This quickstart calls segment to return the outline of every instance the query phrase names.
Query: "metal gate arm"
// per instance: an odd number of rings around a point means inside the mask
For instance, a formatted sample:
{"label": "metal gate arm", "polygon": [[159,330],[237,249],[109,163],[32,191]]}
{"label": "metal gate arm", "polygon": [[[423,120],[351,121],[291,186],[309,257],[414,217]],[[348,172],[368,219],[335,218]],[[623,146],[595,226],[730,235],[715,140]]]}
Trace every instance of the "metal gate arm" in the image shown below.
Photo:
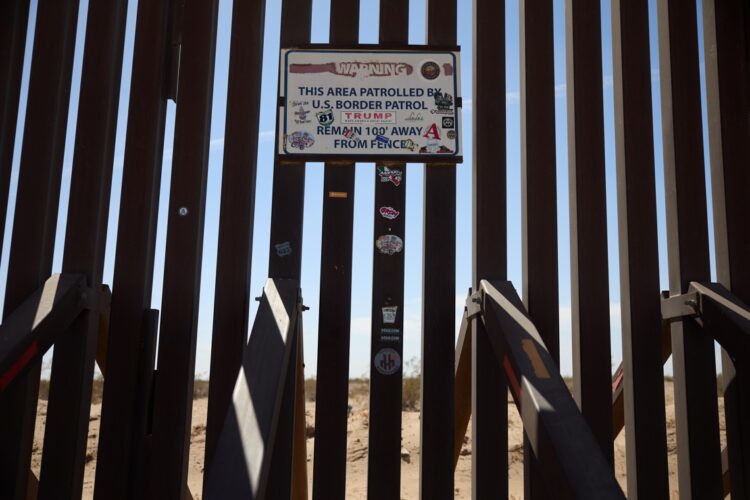
{"label": "metal gate arm", "polygon": [[42,356],[75,319],[84,309],[94,309],[98,307],[98,291],[93,291],[86,286],[86,281],[84,275],[54,274],[20,306],[10,314],[0,327],[0,391],[5,389],[32,361]]}
{"label": "metal gate arm", "polygon": [[687,293],[666,298],[662,300],[662,316],[664,320],[677,320],[690,316],[703,326],[703,330],[721,344],[733,359],[747,359],[750,355],[750,308],[723,286],[717,283],[709,283],[691,282]]}
{"label": "metal gate arm", "polygon": [[482,280],[480,287],[483,293],[482,318],[497,358],[506,372],[514,399],[520,411],[525,431],[547,481],[549,491],[555,491],[558,498],[594,499],[625,499],[624,495],[591,432],[562,378],[538,331],[527,315],[524,305],[510,282]]}

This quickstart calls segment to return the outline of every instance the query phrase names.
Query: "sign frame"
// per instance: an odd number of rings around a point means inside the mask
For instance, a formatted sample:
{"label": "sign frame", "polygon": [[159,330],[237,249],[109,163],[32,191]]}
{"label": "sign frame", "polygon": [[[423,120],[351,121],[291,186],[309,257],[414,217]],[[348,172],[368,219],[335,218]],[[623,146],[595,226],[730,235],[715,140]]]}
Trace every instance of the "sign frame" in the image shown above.
{"label": "sign frame", "polygon": [[[460,46],[396,45],[362,44],[352,45],[306,44],[299,46],[282,48],[279,53],[280,60],[278,86],[277,120],[275,134],[275,148],[277,160],[283,163],[292,162],[375,162],[380,163],[399,162],[455,165],[463,162],[463,146],[461,133],[462,115],[461,117],[462,101],[460,83]],[[450,53],[454,59],[453,86],[455,90],[453,107],[454,111],[453,115],[456,125],[456,144],[461,146],[455,154],[421,153],[404,154],[372,153],[290,153],[282,151],[281,146],[286,127],[287,113],[287,91],[288,79],[286,75],[289,53],[313,51],[338,53],[343,52],[355,52],[386,54],[418,53],[441,54]]]}

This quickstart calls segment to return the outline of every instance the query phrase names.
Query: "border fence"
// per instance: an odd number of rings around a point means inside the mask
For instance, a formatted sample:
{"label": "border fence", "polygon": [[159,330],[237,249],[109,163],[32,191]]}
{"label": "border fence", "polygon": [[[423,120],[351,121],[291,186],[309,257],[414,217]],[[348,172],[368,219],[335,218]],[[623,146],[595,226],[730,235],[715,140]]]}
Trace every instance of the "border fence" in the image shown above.
{"label": "border fence", "polygon": [[[750,3],[744,0],[702,0],[657,0],[669,291],[660,291],[648,1],[612,0],[612,27],[601,26],[600,0],[565,0],[565,19],[573,338],[573,391],[569,391],[560,374],[553,0],[520,0],[523,286],[508,281],[505,115],[505,3],[497,0],[473,0],[472,98],[473,276],[460,331],[454,332],[456,239],[456,217],[456,164],[431,160],[424,175],[420,497],[426,499],[452,498],[460,443],[472,420],[472,498],[508,497],[508,390],[524,424],[524,489],[526,498],[624,498],[614,475],[613,440],[625,429],[629,497],[669,498],[663,365],[671,356],[674,374],[680,498],[750,498],[750,161]],[[216,47],[218,0],[140,0],[137,12],[125,151],[113,281],[102,283],[128,1],[99,0],[88,3],[67,225],[61,273],[52,274],[79,1],[38,0],[32,54],[24,54],[31,0],[5,0],[0,7],[0,212],[8,209],[13,151],[20,140],[20,163],[0,337],[0,499],[81,498],[94,367],[104,375],[104,389],[94,495],[98,499],[138,498],[183,499],[190,495],[187,480]],[[275,155],[268,273],[256,318],[250,318],[252,250],[266,0],[233,0],[203,491],[204,498],[345,498],[355,160],[326,160],[324,174],[316,417],[312,491],[308,491],[304,411],[302,254],[278,251],[278,242],[301,249],[306,161]],[[370,381],[368,499],[400,499],[402,366],[391,373],[372,369]],[[620,259],[623,361],[612,377],[608,283],[601,30],[611,30],[614,70],[618,240]],[[161,309],[151,307],[167,101],[177,104]],[[380,349],[381,308],[404,303],[404,253],[387,256],[373,249],[372,359]],[[407,164],[378,160],[376,168],[399,173],[399,183],[375,182],[375,235],[404,235]],[[427,0],[426,49],[457,46],[457,0]],[[282,0],[280,48],[310,47],[312,0]],[[380,0],[379,49],[408,49],[409,0]],[[40,477],[30,470],[42,355],[54,346]],[[360,0],[331,0],[330,48],[357,47]],[[702,15],[713,235],[709,234],[697,15]],[[721,449],[714,343],[721,344],[727,447]],[[23,137],[15,137],[24,57],[31,61]],[[381,205],[402,213],[396,221],[377,216]],[[710,241],[715,247],[716,282],[711,281]],[[403,340],[387,346],[402,357]],[[403,314],[391,326],[403,331]]]}

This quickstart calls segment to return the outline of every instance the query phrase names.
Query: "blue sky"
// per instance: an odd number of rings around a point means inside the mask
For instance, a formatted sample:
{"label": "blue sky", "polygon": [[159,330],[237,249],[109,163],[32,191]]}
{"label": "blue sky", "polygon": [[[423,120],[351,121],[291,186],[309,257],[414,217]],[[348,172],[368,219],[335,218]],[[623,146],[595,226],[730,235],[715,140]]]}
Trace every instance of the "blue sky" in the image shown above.
{"label": "blue sky", "polygon": [[[196,374],[207,377],[209,369],[224,132],[232,0],[220,0],[205,232],[196,367]],[[254,296],[260,295],[268,270],[276,81],[279,49],[280,1],[268,0],[264,54],[252,279]],[[354,376],[369,375],[370,322],[374,188],[374,165],[359,163],[356,167],[351,351],[350,374]],[[506,1],[506,95],[498,87],[498,98],[505,98],[507,106],[508,276],[521,293],[520,101],[518,1]],[[571,374],[569,225],[568,220],[564,0],[554,0],[558,211],[561,342],[561,372]],[[458,324],[466,292],[471,283],[471,223],[472,1],[458,0],[458,41],[462,51],[461,82],[463,101],[464,164],[457,167],[456,320]],[[304,315],[306,376],[314,376],[316,368],[323,183],[323,164],[309,163],[306,175],[302,279],[304,302],[311,308]],[[602,49],[607,189],[608,236],[613,368],[621,359],[616,204],[610,1],[602,0]],[[408,164],[405,248],[404,359],[408,361],[420,355],[421,329],[423,164]],[[129,4],[104,279],[105,284],[112,281],[123,163],[137,0]],[[63,172],[63,179],[53,271],[61,270],[64,237],[88,0],[81,0]],[[667,289],[667,278],[658,58],[655,0],[650,0],[651,61],[661,288]],[[170,101],[168,108],[152,307],[161,309],[163,267],[174,126],[175,105]],[[0,266],[0,294],[4,294],[24,120],[36,8],[34,0],[31,9],[5,239]],[[378,42],[378,0],[361,0],[360,42]],[[330,0],[313,0],[312,42],[328,42]],[[410,0],[409,43],[425,44],[425,0]],[[704,94],[704,143],[708,173],[708,153]],[[702,44],[702,24],[698,2],[699,38]],[[707,178],[710,211],[710,182]],[[701,47],[701,75],[704,67]],[[255,314],[255,301],[250,314]]]}

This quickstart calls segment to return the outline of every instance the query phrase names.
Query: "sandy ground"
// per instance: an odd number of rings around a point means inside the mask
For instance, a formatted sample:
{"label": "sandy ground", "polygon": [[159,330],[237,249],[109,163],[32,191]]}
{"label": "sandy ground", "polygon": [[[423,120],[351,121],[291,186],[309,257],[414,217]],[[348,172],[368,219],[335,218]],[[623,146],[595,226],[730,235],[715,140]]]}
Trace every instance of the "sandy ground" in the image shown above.
{"label": "sandy ground", "polygon": [[[347,498],[356,499],[366,498],[368,420],[368,398],[366,392],[360,392],[351,398],[352,410],[348,424]],[[408,453],[408,457],[402,459],[401,495],[403,499],[417,499],[419,484],[419,412],[406,410],[402,415],[402,454]],[[189,469],[189,488],[197,500],[201,497],[207,399],[203,398],[194,401]],[[509,402],[509,469],[510,494],[509,498],[519,500],[523,498],[522,428],[519,416],[513,404]],[[677,465],[672,382],[665,383],[667,407],[667,442],[669,461],[671,498],[679,498],[677,487]],[[91,411],[83,499],[92,498],[101,405],[94,404]],[[455,499],[471,499],[471,428],[469,428],[455,474]],[[39,475],[44,422],[46,418],[46,401],[39,401],[32,467],[35,474]],[[622,487],[626,490],[625,461],[625,436],[622,432],[615,441],[616,476]],[[312,481],[314,438],[309,438],[307,442],[309,491],[312,492]],[[306,402],[306,418],[308,427],[314,426],[315,402]],[[726,443],[723,413],[723,400],[719,399],[722,445]]]}

